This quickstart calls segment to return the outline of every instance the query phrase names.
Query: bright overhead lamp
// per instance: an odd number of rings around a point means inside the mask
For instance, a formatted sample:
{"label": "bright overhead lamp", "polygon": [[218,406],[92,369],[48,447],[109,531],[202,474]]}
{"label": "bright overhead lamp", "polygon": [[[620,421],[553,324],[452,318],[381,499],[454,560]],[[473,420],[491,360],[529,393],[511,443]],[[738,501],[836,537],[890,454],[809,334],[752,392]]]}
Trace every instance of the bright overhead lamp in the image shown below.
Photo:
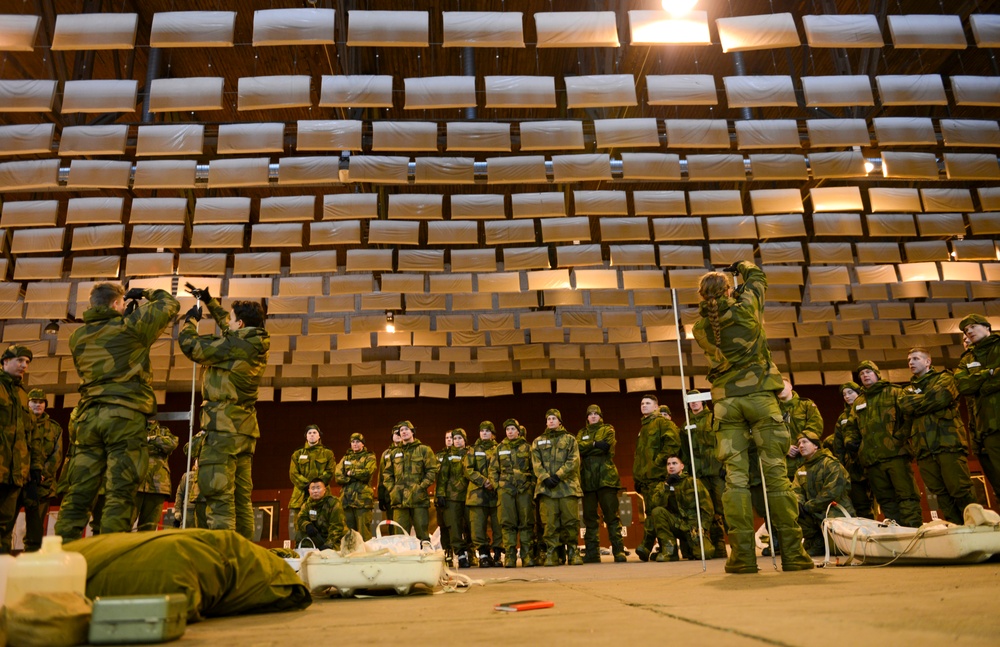
{"label": "bright overhead lamp", "polygon": [[662,8],[676,17],[683,16],[690,12],[697,4],[697,0],[662,0]]}
{"label": "bright overhead lamp", "polygon": [[48,324],[47,323],[42,331],[46,334],[54,335],[58,333],[60,329],[60,326],[57,320],[51,320]]}
{"label": "bright overhead lamp", "polygon": [[385,331],[388,333],[395,333],[394,314],[392,310],[387,310],[385,314],[386,314],[386,322]]}

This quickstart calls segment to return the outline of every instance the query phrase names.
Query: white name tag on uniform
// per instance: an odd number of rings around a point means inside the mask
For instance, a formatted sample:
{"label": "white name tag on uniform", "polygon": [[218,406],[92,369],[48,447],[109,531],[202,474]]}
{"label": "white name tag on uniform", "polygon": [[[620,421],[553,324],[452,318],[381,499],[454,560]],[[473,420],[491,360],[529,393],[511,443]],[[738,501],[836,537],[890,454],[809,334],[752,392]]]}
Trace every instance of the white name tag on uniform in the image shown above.
{"label": "white name tag on uniform", "polygon": [[543,439],[541,439],[537,441],[538,445],[547,445],[551,444],[551,441]]}
{"label": "white name tag on uniform", "polygon": [[344,465],[351,465],[352,463],[351,461],[347,460],[345,460],[344,463]]}
{"label": "white name tag on uniform", "polygon": [[309,456],[307,454],[303,454],[299,456],[300,463],[301,462],[305,462],[309,460]]}
{"label": "white name tag on uniform", "polygon": [[486,453],[481,451],[476,451],[475,454],[477,456],[486,456]]}
{"label": "white name tag on uniform", "polygon": [[966,364],[967,368],[977,368],[981,367],[981,363],[977,361],[976,361]]}
{"label": "white name tag on uniform", "polygon": [[801,470],[796,473],[799,475],[805,476],[807,475],[807,471]]}
{"label": "white name tag on uniform", "polygon": [[868,403],[861,403],[854,408],[857,410],[861,410],[866,408],[867,404]]}
{"label": "white name tag on uniform", "polygon": [[453,455],[448,457],[450,461],[458,461],[462,460],[462,457],[457,455]]}
{"label": "white name tag on uniform", "polygon": [[589,440],[590,438],[590,436],[588,435],[587,436],[583,436],[582,435],[581,440]]}
{"label": "white name tag on uniform", "polygon": [[403,453],[401,452],[399,452],[395,454],[394,457],[402,457],[403,455]]}
{"label": "white name tag on uniform", "polygon": [[498,451],[499,456],[500,455],[508,455],[512,453],[508,450]]}

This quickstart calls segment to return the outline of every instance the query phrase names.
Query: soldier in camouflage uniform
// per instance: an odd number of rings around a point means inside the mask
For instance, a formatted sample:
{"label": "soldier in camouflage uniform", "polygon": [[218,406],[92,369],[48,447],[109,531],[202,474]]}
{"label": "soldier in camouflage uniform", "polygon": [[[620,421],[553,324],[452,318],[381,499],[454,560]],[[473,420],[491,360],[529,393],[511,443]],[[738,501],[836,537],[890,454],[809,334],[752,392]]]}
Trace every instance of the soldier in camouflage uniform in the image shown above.
{"label": "soldier in camouflage uniform", "polygon": [[201,317],[201,309],[197,304],[189,310],[179,331],[178,341],[184,356],[204,366],[200,426],[206,433],[199,460],[199,488],[206,501],[206,516],[209,529],[230,529],[249,539],[254,537],[255,522],[252,501],[252,462],[256,444],[260,434],[255,409],[259,385],[267,365],[270,343],[269,335],[264,328],[266,316],[260,303],[249,301],[233,301],[232,319],[207,289],[199,290],[188,284],[188,291],[203,303],[221,331],[221,335],[199,335],[197,322]]}
{"label": "soldier in camouflage uniform", "polygon": [[294,543],[303,539],[296,530],[298,514],[304,502],[308,497],[309,484],[317,477],[323,480],[324,485],[328,485],[333,474],[336,463],[334,452],[322,445],[322,433],[318,425],[311,424],[306,427],[304,446],[294,451],[291,456],[289,467],[289,478],[293,487],[289,503],[290,537]]}
{"label": "soldier in camouflage uniform", "polygon": [[436,478],[434,506],[436,523],[439,529],[440,544],[445,553],[445,561],[449,567],[453,566],[454,554],[451,548],[451,543],[448,526],[445,520],[445,511],[446,505],[437,493],[442,486],[442,479],[445,478],[443,467],[443,463],[448,452],[453,446],[452,430],[446,430],[444,437],[445,447],[434,454],[439,466],[439,470]]}
{"label": "soldier in camouflage uniform", "polygon": [[149,456],[147,470],[136,496],[136,515],[139,531],[155,531],[159,526],[162,515],[163,505],[171,495],[171,476],[168,461],[169,455],[178,447],[179,439],[165,427],[158,424],[154,418],[149,418],[147,424],[147,440]]}
{"label": "soldier in camouflage uniform", "polygon": [[[701,559],[701,546],[704,542],[705,559],[712,559],[715,553],[713,545],[707,533],[715,513],[709,493],[699,479],[697,483],[698,499],[696,506],[695,491],[695,480],[685,472],[685,467],[679,456],[674,455],[668,458],[666,466],[667,474],[665,481],[656,485],[651,494],[650,513],[645,522],[656,536],[660,546],[656,562],[678,561],[679,557],[677,550],[678,541],[683,552],[689,559]],[[698,510],[700,506],[702,534],[699,538]]]}
{"label": "soldier in camouflage uniform", "polygon": [[469,539],[465,531],[466,519],[465,502],[468,489],[468,480],[465,475],[464,460],[469,450],[466,446],[466,435],[464,429],[458,428],[451,431],[452,445],[442,455],[439,462],[440,468],[436,481],[435,495],[437,509],[443,518],[448,531],[449,545],[445,548],[452,551],[457,558],[459,568],[469,568],[472,564],[468,553]]}
{"label": "soldier in camouflage uniform", "polygon": [[955,378],[950,372],[934,370],[928,349],[918,347],[909,351],[908,362],[912,375],[910,383],[905,387],[900,406],[912,430],[911,439],[923,482],[927,489],[937,497],[938,509],[945,520],[960,525],[964,523],[964,511],[966,506],[977,501],[973,491],[967,460],[968,446],[965,429],[959,409],[959,394]]}
{"label": "soldier in camouflage uniform", "polygon": [[35,496],[30,496],[29,488],[22,488],[18,503],[18,508],[23,506],[25,511],[25,524],[24,547],[25,552],[33,552],[38,550],[46,530],[51,497],[55,494],[56,475],[63,458],[62,427],[46,413],[47,401],[44,390],[36,388],[28,392],[28,405],[35,418],[36,437],[39,444],[42,458],[42,477],[36,488]]}
{"label": "soldier in camouflage uniform", "polygon": [[911,467],[910,426],[904,417],[900,402],[904,394],[902,389],[881,379],[878,367],[872,361],[862,361],[858,368],[858,376],[864,391],[854,400],[845,432],[846,446],[851,450],[857,450],[860,461],[866,469],[872,492],[885,517],[905,526],[920,527],[922,520],[919,491]]}
{"label": "soldier in camouflage uniform", "polygon": [[850,498],[853,506],[858,516],[873,519],[872,497],[867,478],[866,471],[860,463],[856,449],[852,451],[847,447],[845,437],[846,431],[850,418],[851,406],[860,393],[861,388],[857,383],[850,381],[840,386],[840,391],[845,403],[845,408],[838,418],[832,437],[832,445],[831,452],[846,469],[850,478]]}
{"label": "soldier in camouflage uniform", "polygon": [[386,472],[390,466],[393,452],[401,443],[399,433],[399,427],[397,423],[392,429],[391,436],[391,445],[381,454],[379,465],[379,479],[377,489],[378,508],[385,514],[385,520],[393,520],[393,509],[390,502],[389,491],[385,485],[386,477]]}
{"label": "soldier in camouflage uniform", "polygon": [[349,536],[350,531],[345,523],[343,509],[338,498],[328,493],[325,482],[320,478],[314,478],[308,486],[308,497],[303,504],[296,521],[296,528],[299,535],[307,537],[321,550],[331,549],[339,550],[341,546],[341,541],[345,536]]}
{"label": "soldier in camouflage uniform", "polygon": [[43,482],[43,454],[40,438],[36,433],[35,418],[28,406],[28,395],[22,384],[22,379],[32,359],[32,352],[24,346],[11,345],[2,354],[0,376],[0,441],[0,525],[0,554],[7,554],[11,551],[12,534],[18,511],[18,503],[22,488],[29,490],[25,497],[30,501],[38,502],[38,488]]}
{"label": "soldier in camouflage uniform", "polygon": [[789,431],[783,422],[776,395],[783,387],[781,375],[771,358],[762,320],[767,282],[764,273],[752,263],[741,261],[727,269],[742,278],[740,289],[734,290],[727,273],[711,272],[703,276],[699,285],[701,319],[693,327],[694,338],[707,356],[719,447],[718,456],[725,463],[727,487],[723,497],[731,550],[725,569],[731,573],[757,573],[750,473],[758,468],[750,463],[749,449],[752,444],[757,449],[774,530],[779,537],[783,571],[815,568],[801,546],[801,530],[797,523],[797,506],[787,476],[784,458],[790,445]]}
{"label": "soldier in camouflage uniform", "polygon": [[399,425],[400,446],[392,450],[390,461],[385,473],[385,485],[389,493],[390,503],[394,511],[394,518],[408,533],[411,527],[415,530],[416,537],[422,541],[429,541],[428,527],[429,523],[430,489],[435,482],[439,467],[432,450],[414,437],[414,427],[410,421],[401,421]]}
{"label": "soldier in camouflage uniform", "polygon": [[[822,437],[824,425],[823,418],[816,404],[810,399],[801,397],[793,390],[792,385],[787,378],[783,378],[783,389],[777,395],[783,419],[793,439],[798,438],[806,431],[813,431],[817,436]],[[789,481],[794,481],[795,475],[799,467],[804,462],[804,458],[800,456],[797,444],[793,442],[786,456],[786,470]]]}
{"label": "soldier in camouflage uniform", "polygon": [[[821,531],[822,520],[827,517],[829,507],[829,517],[844,516],[843,510],[853,516],[855,512],[849,497],[850,483],[847,471],[827,449],[820,448],[820,436],[812,430],[804,430],[799,433],[798,445],[803,461],[796,472],[793,490],[798,500],[799,514],[798,520],[802,529],[806,551],[811,556],[821,556],[826,553]],[[837,503],[831,509],[830,503]]]}
{"label": "soldier in camouflage uniform", "polygon": [[[641,424],[635,451],[632,475],[636,490],[643,504],[644,517],[648,514],[645,502],[657,483],[662,482],[666,475],[666,459],[670,454],[681,455],[680,431],[673,422],[660,414],[658,400],[654,394],[646,394],[641,398],[640,409],[642,415]],[[641,561],[647,561],[655,543],[655,535],[648,530],[636,550]]]}
{"label": "soldier in camouflage uniform", "polygon": [[[157,412],[149,355],[150,347],[162,334],[179,310],[179,303],[167,291],[134,288],[126,292],[119,284],[101,283],[94,286],[90,295],[90,308],[83,313],[84,323],[71,334],[69,344],[80,382],[81,399],[76,408],[76,435],[68,468],[68,488],[63,500],[55,530],[66,542],[80,538],[103,481],[105,488],[105,501],[101,522],[101,533],[130,531],[136,492],[148,466],[146,419]],[[145,298],[147,303],[133,307],[126,314],[125,299],[136,303]]]}
{"label": "soldier in camouflage uniform", "polygon": [[[198,486],[198,461],[205,436],[205,431],[199,431],[193,438],[191,443],[186,443],[183,450],[186,455],[190,453],[191,459],[191,470],[182,476],[176,491],[174,501],[174,528],[206,528],[205,501]],[[187,519],[184,519],[185,496],[187,493]],[[188,484],[190,484],[190,492],[188,493]]]}
{"label": "soldier in camouflage uniform", "polygon": [[[502,566],[501,530],[498,515],[498,498],[495,484],[488,476],[489,464],[497,445],[494,439],[495,428],[492,422],[487,420],[479,424],[479,437],[463,461],[466,477],[469,481],[466,503],[466,509],[469,515],[472,534],[472,542],[478,551],[480,567]],[[486,534],[489,527],[490,533]]]}
{"label": "soldier in camouflage uniform", "polygon": [[337,465],[334,474],[335,480],[341,487],[341,502],[344,509],[346,523],[349,529],[358,531],[365,541],[371,539],[372,514],[374,502],[374,494],[371,483],[376,467],[374,454],[364,446],[364,436],[360,433],[353,433],[350,437],[350,450]]}
{"label": "soldier in camouflage uniform", "polygon": [[543,535],[547,550],[544,566],[556,566],[560,564],[559,547],[565,545],[570,565],[582,565],[583,561],[578,551],[579,503],[583,493],[580,483],[580,454],[576,439],[563,426],[559,409],[549,409],[546,413],[546,431],[532,443],[531,453],[533,470],[537,480],[535,492],[541,512]]}
{"label": "soldier in camouflage uniform", "polygon": [[531,461],[531,447],[521,436],[520,425],[516,419],[509,419],[504,422],[505,438],[497,447],[489,466],[489,480],[496,485],[499,498],[498,506],[505,554],[503,567],[515,568],[518,555],[518,543],[520,540],[520,556],[523,567],[531,567],[535,565],[531,549],[534,539],[534,526],[535,514],[533,497],[536,484]]}
{"label": "soldier in camouflage uniform", "polygon": [[615,462],[616,433],[614,427],[604,422],[600,406],[593,404],[587,407],[587,425],[576,434],[581,460],[581,485],[583,493],[583,521],[585,528],[585,563],[601,563],[600,552],[598,506],[607,529],[612,548],[612,553],[616,562],[625,562],[627,559],[624,548],[619,510],[618,493],[623,488]]}
{"label": "soldier in camouflage uniform", "polygon": [[969,343],[969,347],[962,356],[955,371],[955,376],[960,394],[971,397],[970,420],[975,420],[972,430],[972,445],[985,475],[995,493],[1000,492],[1000,334],[992,332],[990,321],[977,313],[965,317],[960,323],[960,327]]}
{"label": "soldier in camouflage uniform", "polygon": [[[703,401],[693,401],[688,404],[691,414],[690,420],[692,439],[694,447],[694,462],[695,472],[698,482],[704,485],[711,499],[714,515],[708,529],[716,557],[723,557],[727,555],[725,539],[725,522],[722,499],[725,486],[722,464],[717,457],[717,440],[711,411],[705,406]],[[701,393],[697,390],[689,390],[688,395],[697,395]],[[682,445],[687,443],[682,438]]]}

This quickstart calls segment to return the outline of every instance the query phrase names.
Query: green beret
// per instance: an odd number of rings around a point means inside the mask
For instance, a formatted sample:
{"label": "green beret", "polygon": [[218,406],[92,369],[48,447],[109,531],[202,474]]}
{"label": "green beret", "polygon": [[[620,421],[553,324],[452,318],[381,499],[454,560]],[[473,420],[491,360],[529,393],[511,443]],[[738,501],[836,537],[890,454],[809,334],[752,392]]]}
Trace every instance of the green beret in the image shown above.
{"label": "green beret", "polygon": [[555,416],[561,423],[562,421],[561,412],[557,409],[553,408],[546,411],[545,415],[546,419],[549,416]]}
{"label": "green beret", "polygon": [[508,427],[513,426],[520,430],[520,423],[515,419],[511,418],[504,421],[503,425],[504,431]]}
{"label": "green beret", "polygon": [[39,388],[35,388],[30,390],[28,394],[28,400],[47,400],[46,395],[43,389]]}
{"label": "green beret", "polygon": [[848,381],[840,386],[840,391],[842,395],[845,389],[850,389],[860,394],[861,390],[860,385],[852,381]]}
{"label": "green beret", "polygon": [[350,439],[350,441],[356,441],[354,440],[361,442],[362,444],[365,442],[363,434],[355,432],[356,433],[351,434]]}
{"label": "green beret", "polygon": [[463,440],[467,440],[467,436],[465,430],[462,428],[456,428],[451,431],[453,440],[455,436],[460,436]]}
{"label": "green beret", "polygon": [[798,434],[797,440],[802,438],[806,438],[812,442],[816,447],[821,447],[821,441],[820,437],[816,432],[809,430],[805,430]]}
{"label": "green beret", "polygon": [[587,407],[587,414],[596,413],[600,416],[603,417],[602,411],[598,405],[592,404]]}
{"label": "green beret", "polygon": [[669,416],[673,416],[672,415],[670,408],[666,405],[664,404],[659,406],[659,411],[661,414],[665,413]]}
{"label": "green beret", "polygon": [[873,362],[869,360],[864,360],[857,366],[856,372],[859,373],[863,370],[866,369],[873,371],[876,375],[880,377],[880,371],[877,365]]}
{"label": "green beret", "polygon": [[408,420],[404,420],[397,423],[396,430],[405,426],[415,433],[415,429],[412,423]]}
{"label": "green beret", "polygon": [[481,422],[479,426],[479,431],[486,430],[490,431],[490,432],[495,434],[495,428],[494,424],[490,421],[486,420]]}
{"label": "green beret", "polygon": [[991,330],[991,325],[988,319],[982,315],[978,314],[969,314],[961,320],[959,327],[961,331],[965,330],[967,326],[977,324],[985,326]]}

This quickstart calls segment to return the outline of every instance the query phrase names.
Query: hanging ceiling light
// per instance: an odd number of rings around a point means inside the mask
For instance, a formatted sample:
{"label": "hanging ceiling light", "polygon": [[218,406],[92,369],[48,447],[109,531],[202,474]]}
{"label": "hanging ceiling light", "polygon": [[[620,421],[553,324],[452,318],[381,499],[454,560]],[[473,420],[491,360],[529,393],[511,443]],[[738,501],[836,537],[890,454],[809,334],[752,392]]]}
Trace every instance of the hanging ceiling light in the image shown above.
{"label": "hanging ceiling light", "polygon": [[697,0],[662,0],[662,6],[664,10],[675,16],[683,16],[690,12],[697,4]]}
{"label": "hanging ceiling light", "polygon": [[56,335],[60,330],[60,326],[57,320],[52,320],[44,327],[43,332],[46,334]]}
{"label": "hanging ceiling light", "polygon": [[395,333],[394,315],[393,311],[387,309],[386,313],[386,324],[385,331],[388,333]]}

